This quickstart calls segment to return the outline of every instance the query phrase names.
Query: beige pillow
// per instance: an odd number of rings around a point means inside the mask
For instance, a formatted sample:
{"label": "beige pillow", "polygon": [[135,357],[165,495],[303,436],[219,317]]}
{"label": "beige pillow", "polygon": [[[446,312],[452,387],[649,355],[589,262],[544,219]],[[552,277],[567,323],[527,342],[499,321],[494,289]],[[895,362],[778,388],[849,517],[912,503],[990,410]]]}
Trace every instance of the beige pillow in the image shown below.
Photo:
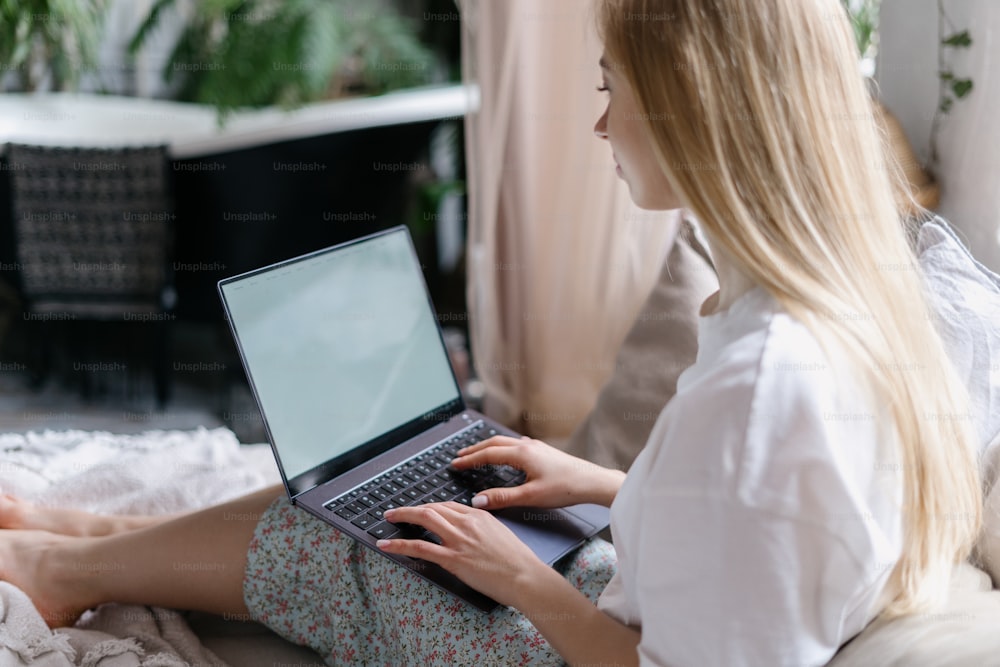
{"label": "beige pillow", "polygon": [[678,375],[695,361],[697,349],[698,312],[703,301],[718,289],[718,281],[709,256],[692,223],[685,219],[653,289],[640,310],[616,357],[616,364],[611,376],[600,391],[594,408],[566,442],[564,449],[570,453],[608,467],[627,470],[646,442],[658,415],[675,393]]}
{"label": "beige pillow", "polygon": [[945,665],[966,666],[996,665],[1000,649],[1000,591],[993,590],[989,576],[966,562],[955,567],[947,604],[931,612],[888,620],[879,617],[841,649],[827,667],[940,667]]}

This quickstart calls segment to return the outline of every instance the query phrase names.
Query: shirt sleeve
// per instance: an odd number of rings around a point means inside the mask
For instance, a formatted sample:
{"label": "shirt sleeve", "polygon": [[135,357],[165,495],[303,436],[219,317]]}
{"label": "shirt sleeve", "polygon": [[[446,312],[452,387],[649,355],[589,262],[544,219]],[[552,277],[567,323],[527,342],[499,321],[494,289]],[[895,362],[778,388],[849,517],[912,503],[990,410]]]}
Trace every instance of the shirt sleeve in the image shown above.
{"label": "shirt sleeve", "polygon": [[855,598],[864,578],[863,567],[827,529],[784,517],[768,516],[726,500],[665,498],[652,495],[647,498],[651,509],[661,503],[668,510],[656,530],[640,537],[640,549],[644,556],[638,564],[639,597],[638,605],[643,624],[639,653],[641,665],[672,666],[767,667],[825,665],[844,641],[845,617],[858,602]]}
{"label": "shirt sleeve", "polygon": [[869,400],[836,370],[842,365],[828,363],[818,345],[798,326],[780,320],[772,325],[757,362],[722,364],[679,401],[655,454],[649,457],[649,474],[637,497],[640,518],[635,561],[636,606],[643,628],[639,652],[642,665],[670,666],[769,667],[823,665],[866,624],[897,556],[898,505],[893,505],[895,483],[883,488],[873,465],[893,441],[885,437],[883,415],[873,413]]}

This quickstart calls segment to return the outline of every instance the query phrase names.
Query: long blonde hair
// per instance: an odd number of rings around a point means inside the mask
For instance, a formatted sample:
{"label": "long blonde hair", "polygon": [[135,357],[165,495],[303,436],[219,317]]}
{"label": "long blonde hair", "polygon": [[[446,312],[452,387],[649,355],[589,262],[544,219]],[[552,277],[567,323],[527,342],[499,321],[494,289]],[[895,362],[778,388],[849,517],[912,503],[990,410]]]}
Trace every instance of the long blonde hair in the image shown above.
{"label": "long blonde hair", "polygon": [[980,526],[981,498],[967,397],[933,326],[907,228],[894,207],[892,162],[886,159],[872,104],[859,71],[850,25],[839,0],[600,0],[597,19],[607,58],[631,86],[643,112],[644,126],[666,178],[716,242],[749,278],[773,295],[791,315],[803,322],[825,346],[833,345],[847,353],[879,402],[889,406],[900,445],[903,499],[904,551],[889,580],[899,594],[884,612],[891,616],[915,611],[944,596],[954,564],[968,556]]}

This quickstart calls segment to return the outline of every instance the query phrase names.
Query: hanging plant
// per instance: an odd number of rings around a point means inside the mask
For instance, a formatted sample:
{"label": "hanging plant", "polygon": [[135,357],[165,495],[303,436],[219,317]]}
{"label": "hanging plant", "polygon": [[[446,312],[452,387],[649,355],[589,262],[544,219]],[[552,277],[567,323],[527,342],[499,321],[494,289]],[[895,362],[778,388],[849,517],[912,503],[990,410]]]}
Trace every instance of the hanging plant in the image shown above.
{"label": "hanging plant", "polygon": [[966,98],[974,90],[974,83],[971,78],[961,77],[954,72],[950,64],[950,55],[954,50],[971,48],[973,41],[969,30],[957,31],[946,12],[944,0],[938,0],[939,58],[938,68],[939,78],[939,102],[932,125],[931,136],[931,150],[932,160],[936,165],[939,161],[938,138],[941,124],[944,118],[952,109],[956,101]]}

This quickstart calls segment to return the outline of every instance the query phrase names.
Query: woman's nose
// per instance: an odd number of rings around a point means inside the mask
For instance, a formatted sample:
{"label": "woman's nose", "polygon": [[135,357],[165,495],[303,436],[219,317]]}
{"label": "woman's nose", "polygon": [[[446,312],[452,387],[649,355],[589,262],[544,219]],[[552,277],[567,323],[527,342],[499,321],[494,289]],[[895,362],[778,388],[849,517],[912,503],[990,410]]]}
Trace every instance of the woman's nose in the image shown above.
{"label": "woman's nose", "polygon": [[608,140],[607,127],[607,121],[608,111],[606,108],[604,112],[599,118],[594,127],[594,133],[598,138]]}

